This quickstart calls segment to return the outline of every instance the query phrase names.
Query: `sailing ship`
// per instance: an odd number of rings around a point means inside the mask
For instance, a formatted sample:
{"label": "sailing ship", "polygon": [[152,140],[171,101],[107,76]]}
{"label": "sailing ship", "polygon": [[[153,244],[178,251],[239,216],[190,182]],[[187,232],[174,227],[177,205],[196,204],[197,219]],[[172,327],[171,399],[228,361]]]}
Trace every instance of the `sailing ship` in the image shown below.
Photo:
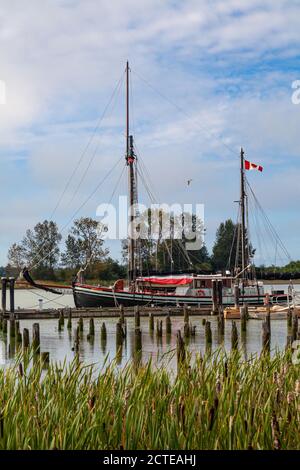
{"label": "sailing ship", "polygon": [[[222,301],[224,306],[247,303],[254,305],[261,305],[267,302],[263,282],[256,280],[250,260],[246,221],[246,198],[244,170],[245,166],[244,152],[241,148],[240,157],[240,180],[241,184],[240,205],[241,218],[240,222],[241,264],[240,268],[234,275],[230,273],[222,274],[194,274],[158,276],[144,276],[138,275],[136,263],[136,250],[137,244],[132,233],[129,233],[127,245],[128,249],[128,276],[126,280],[121,279],[117,281],[110,287],[91,285],[85,284],[80,278],[73,282],[73,294],[76,307],[107,307],[144,305],[155,306],[207,306],[212,304],[214,282],[222,282]],[[137,174],[135,170],[136,156],[134,150],[133,137],[130,133],[129,124],[129,65],[127,61],[126,70],[126,153],[125,157],[128,173],[129,204],[131,208],[137,200]],[[281,291],[272,291],[268,296],[268,303],[286,303],[288,299],[286,294]],[[129,214],[129,222],[133,221],[133,215]],[[131,231],[134,224],[130,223]]]}

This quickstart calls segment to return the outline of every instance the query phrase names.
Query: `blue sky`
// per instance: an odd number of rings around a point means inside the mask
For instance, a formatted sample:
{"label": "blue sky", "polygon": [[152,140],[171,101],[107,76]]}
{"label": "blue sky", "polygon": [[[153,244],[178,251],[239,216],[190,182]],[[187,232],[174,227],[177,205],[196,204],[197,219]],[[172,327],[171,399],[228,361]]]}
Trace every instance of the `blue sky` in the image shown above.
{"label": "blue sky", "polygon": [[[235,219],[239,185],[238,153],[241,145],[245,148],[247,159],[264,166],[264,173],[249,172],[250,183],[293,259],[300,259],[299,236],[300,230],[299,207],[299,137],[300,105],[291,104],[292,82],[300,78],[299,53],[300,32],[298,22],[300,7],[299,1],[187,0],[183,2],[150,0],[114,0],[110,2],[98,0],[43,0],[43,8],[38,0],[29,0],[24,8],[22,2],[2,0],[0,7],[0,79],[6,82],[6,104],[0,105],[0,190],[2,203],[0,209],[0,265],[6,263],[6,255],[10,244],[21,239],[27,228],[50,216],[67,181],[89,140],[93,130],[124,70],[127,58],[132,69],[132,128],[140,154],[150,173],[157,199],[162,202],[205,203],[206,244],[210,250],[218,223],[229,217]],[[107,113],[54,217],[61,229],[109,169],[124,153],[124,84]],[[95,217],[97,205],[110,199],[112,190],[122,170],[122,163],[79,214]],[[272,262],[274,249],[271,245],[258,254],[258,262]],[[72,196],[94,154],[93,159],[76,196]],[[119,257],[119,243],[111,243],[111,255]],[[126,178],[119,186],[120,193],[126,192]],[[186,180],[193,178],[192,184],[187,188]],[[141,186],[141,198],[147,199]]]}

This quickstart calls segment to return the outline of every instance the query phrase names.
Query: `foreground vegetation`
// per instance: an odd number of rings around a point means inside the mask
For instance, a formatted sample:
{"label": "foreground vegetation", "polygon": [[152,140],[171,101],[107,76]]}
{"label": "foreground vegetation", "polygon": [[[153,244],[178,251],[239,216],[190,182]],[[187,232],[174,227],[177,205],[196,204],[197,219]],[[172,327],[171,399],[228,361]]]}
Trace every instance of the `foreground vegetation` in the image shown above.
{"label": "foreground vegetation", "polygon": [[21,357],[13,367],[0,371],[0,449],[210,449],[300,449],[299,427],[300,417],[300,375],[299,366],[292,364],[289,352],[277,354],[272,358],[265,356],[246,362],[235,352],[226,357],[222,351],[210,356],[198,357],[194,365],[182,364],[177,375],[172,377],[165,369],[155,370],[150,363],[142,367],[132,364],[121,370],[111,363],[97,377],[91,367],[84,366],[75,360],[69,365],[51,364],[45,372],[38,361],[32,368],[26,367]]}

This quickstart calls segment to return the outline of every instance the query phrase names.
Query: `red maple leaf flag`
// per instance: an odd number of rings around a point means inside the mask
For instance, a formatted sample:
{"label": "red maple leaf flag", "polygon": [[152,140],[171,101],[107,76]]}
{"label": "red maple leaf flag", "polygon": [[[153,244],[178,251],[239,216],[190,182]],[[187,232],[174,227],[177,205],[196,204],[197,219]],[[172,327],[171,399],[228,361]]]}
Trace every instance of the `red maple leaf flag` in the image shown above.
{"label": "red maple leaf flag", "polygon": [[254,163],[250,162],[246,160],[244,160],[244,166],[245,170],[257,170],[261,172],[263,171],[263,167]]}

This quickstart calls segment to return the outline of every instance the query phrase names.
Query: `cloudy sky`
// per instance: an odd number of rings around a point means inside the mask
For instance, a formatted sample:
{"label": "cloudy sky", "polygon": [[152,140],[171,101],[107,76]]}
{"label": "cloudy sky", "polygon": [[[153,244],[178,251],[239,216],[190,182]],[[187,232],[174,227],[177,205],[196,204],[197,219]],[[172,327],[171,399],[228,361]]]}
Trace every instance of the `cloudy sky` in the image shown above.
{"label": "cloudy sky", "polygon": [[[116,195],[126,191],[126,179],[124,174],[114,195],[113,191],[124,167],[124,70],[127,59],[131,68],[131,127],[140,156],[151,177],[151,188],[160,202],[205,203],[206,244],[210,250],[219,222],[229,217],[235,219],[239,189],[239,147],[244,146],[247,159],[264,166],[264,173],[250,172],[247,176],[258,198],[292,257],[300,260],[299,175],[299,140],[300,106],[292,103],[292,82],[300,79],[299,40],[300,3],[296,0],[226,0],[109,0],[27,0],[2,0],[0,6],[0,80],[6,85],[6,102],[0,105],[0,193],[0,265],[6,263],[7,250],[11,243],[21,239],[26,229],[52,215],[65,235],[74,214],[95,217],[97,205],[110,200],[117,202]],[[263,241],[257,241],[258,263],[279,260],[281,255],[263,235],[264,231],[253,210],[252,236],[262,234]],[[113,257],[119,257],[119,243],[112,243],[111,248]],[[93,191],[115,164],[114,169],[98,190]],[[141,199],[147,201],[146,192],[140,183]],[[192,178],[190,187],[185,183]],[[93,196],[80,208],[94,191]]]}

